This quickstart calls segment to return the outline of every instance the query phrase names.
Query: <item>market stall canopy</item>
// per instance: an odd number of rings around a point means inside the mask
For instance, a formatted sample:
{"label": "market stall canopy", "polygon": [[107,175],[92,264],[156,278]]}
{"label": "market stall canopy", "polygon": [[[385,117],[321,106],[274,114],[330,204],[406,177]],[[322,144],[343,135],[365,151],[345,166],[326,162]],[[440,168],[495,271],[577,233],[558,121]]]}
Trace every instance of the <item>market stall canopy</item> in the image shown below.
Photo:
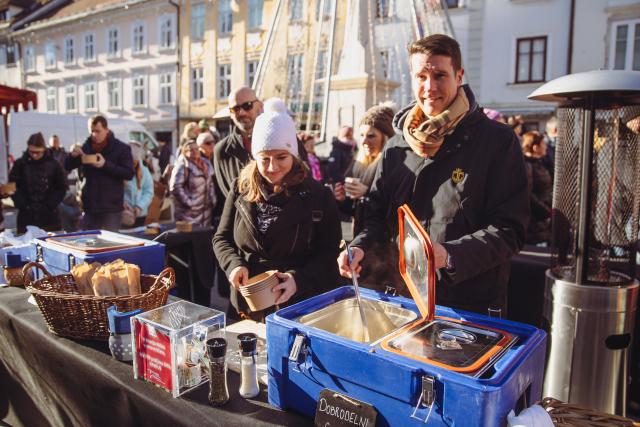
{"label": "market stall canopy", "polygon": [[36,93],[32,91],[14,88],[0,84],[0,113],[6,108],[7,111],[13,108],[16,112],[21,106],[25,110],[29,110],[29,103],[32,103],[32,109],[37,108],[37,97]]}
{"label": "market stall canopy", "polygon": [[595,94],[601,98],[615,99],[619,101],[636,102],[640,101],[640,72],[636,71],[610,70],[594,70],[590,71],[566,75],[553,80],[541,86],[527,97],[532,100],[555,102],[577,101],[586,98],[591,94]]}

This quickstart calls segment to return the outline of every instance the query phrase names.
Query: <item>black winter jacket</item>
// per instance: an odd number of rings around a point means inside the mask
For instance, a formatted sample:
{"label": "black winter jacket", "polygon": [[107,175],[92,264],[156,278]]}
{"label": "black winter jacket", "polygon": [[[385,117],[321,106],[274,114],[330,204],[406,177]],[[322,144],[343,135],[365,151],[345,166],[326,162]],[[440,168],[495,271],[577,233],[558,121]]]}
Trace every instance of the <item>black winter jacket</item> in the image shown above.
{"label": "black winter jacket", "polygon": [[535,244],[550,241],[550,233],[553,183],[553,179],[546,166],[543,158],[537,159],[529,157],[525,157],[525,163],[527,174],[528,182],[531,194],[531,219],[527,230],[526,243]]}
{"label": "black winter jacket", "polygon": [[[101,168],[97,168],[90,165],[82,166],[81,157],[74,157],[69,155],[65,161],[65,167],[67,171],[80,167],[85,178],[85,183],[82,189],[83,210],[91,214],[115,213],[123,211],[124,191],[124,181],[132,179],[134,175],[133,161],[130,147],[114,137],[113,133],[109,131],[107,146],[100,152],[105,159],[105,165]],[[85,154],[96,154],[91,145],[90,136],[83,144],[82,149]]]}
{"label": "black winter jacket", "polygon": [[33,160],[26,150],[22,157],[16,161],[9,175],[9,182],[16,182],[16,191],[12,197],[15,206],[18,210],[17,226],[19,232],[24,232],[26,225],[34,225],[49,231],[55,231],[60,229],[60,218],[58,208],[66,193],[65,173],[57,161],[52,156],[48,149],[40,160]]}
{"label": "black winter jacket", "polygon": [[340,142],[337,138],[334,138],[332,142],[332,148],[328,160],[328,175],[327,182],[332,183],[343,182],[347,171],[353,162],[354,154],[354,149],[348,144]]}
{"label": "black winter jacket", "polygon": [[[336,260],[341,236],[341,230],[336,203],[332,194],[328,188],[308,177],[304,182],[290,189],[292,194],[275,221],[263,236],[257,229],[256,204],[247,202],[237,190],[237,184],[233,184],[234,191],[227,197],[221,221],[213,240],[214,252],[222,269],[228,276],[235,267],[244,266],[248,268],[250,277],[272,269],[292,273],[297,286],[297,292],[286,304],[290,304],[324,292],[335,287],[339,279]],[[232,286],[231,293],[231,303],[238,310],[248,314],[249,310],[244,300]]]}
{"label": "black winter jacket", "polygon": [[[471,89],[464,85],[470,104],[470,111],[451,134],[447,136],[441,148],[433,158],[425,159],[415,154],[403,138],[401,130],[411,105],[399,112],[394,119],[394,125],[399,133],[386,144],[377,168],[374,183],[369,193],[364,230],[354,239],[353,244],[366,250],[376,242],[393,241],[397,235],[397,208],[407,202],[434,242],[441,243],[452,257],[455,268],[451,271],[439,269],[435,303],[486,314],[489,307],[502,309],[506,314],[506,292],[510,269],[510,258],[522,247],[529,218],[529,196],[523,157],[520,146],[513,131],[505,125],[488,119],[477,105]],[[389,245],[392,254],[397,257],[397,246]]]}
{"label": "black winter jacket", "polygon": [[[249,162],[252,158],[251,153],[244,148],[242,133],[235,127],[233,127],[230,134],[215,145],[213,160],[214,171],[217,184],[225,199],[231,191],[233,181],[239,177],[241,171]],[[306,163],[308,162],[306,151],[303,144],[298,139],[298,145],[299,157]]]}

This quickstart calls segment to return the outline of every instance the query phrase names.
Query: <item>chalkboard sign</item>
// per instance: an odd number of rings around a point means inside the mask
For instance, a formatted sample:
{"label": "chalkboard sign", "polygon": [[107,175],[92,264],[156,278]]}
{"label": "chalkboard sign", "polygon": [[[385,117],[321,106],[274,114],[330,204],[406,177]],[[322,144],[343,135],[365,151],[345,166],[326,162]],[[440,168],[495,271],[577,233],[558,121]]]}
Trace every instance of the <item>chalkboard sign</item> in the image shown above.
{"label": "chalkboard sign", "polygon": [[315,417],[315,426],[320,427],[336,427],[340,426],[375,427],[377,415],[377,411],[372,405],[352,398],[328,389],[322,390],[318,399]]}

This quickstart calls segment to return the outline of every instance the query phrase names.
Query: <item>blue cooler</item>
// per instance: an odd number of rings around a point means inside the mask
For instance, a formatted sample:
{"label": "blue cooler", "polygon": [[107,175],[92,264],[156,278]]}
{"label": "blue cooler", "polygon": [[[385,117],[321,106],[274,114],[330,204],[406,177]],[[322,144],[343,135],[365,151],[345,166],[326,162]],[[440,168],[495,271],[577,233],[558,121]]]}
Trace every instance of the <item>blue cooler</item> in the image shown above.
{"label": "blue cooler", "polygon": [[531,326],[435,305],[435,275],[433,251],[429,237],[406,206],[399,208],[400,270],[414,300],[362,289],[361,296],[367,327],[363,326],[353,288],[348,285],[280,310],[267,317],[268,367],[269,378],[268,395],[271,404],[284,409],[292,409],[310,416],[317,413],[342,422],[371,426],[366,419],[325,402],[330,394],[355,407],[372,405],[377,413],[376,426],[505,426],[508,411],[529,406],[541,397],[546,344],[546,333]]}
{"label": "blue cooler", "polygon": [[[119,259],[129,263],[138,265],[142,274],[157,275],[164,269],[165,246],[157,242],[103,230],[93,230],[91,231],[83,231],[33,239],[32,244],[32,254],[31,258],[41,263],[53,275],[67,274],[75,264],[98,262],[105,263]],[[37,269],[37,278],[41,278],[42,272]]]}

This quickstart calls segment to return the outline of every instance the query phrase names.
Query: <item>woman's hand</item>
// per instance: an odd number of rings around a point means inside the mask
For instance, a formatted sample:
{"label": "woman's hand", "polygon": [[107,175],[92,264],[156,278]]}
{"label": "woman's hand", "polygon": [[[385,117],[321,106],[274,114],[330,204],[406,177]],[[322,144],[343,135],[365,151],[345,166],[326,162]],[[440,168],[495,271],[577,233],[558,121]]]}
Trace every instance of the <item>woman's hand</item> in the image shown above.
{"label": "woman's hand", "polygon": [[344,185],[341,183],[336,183],[333,188],[333,192],[335,199],[339,202],[341,202],[345,200],[346,196]]}
{"label": "woman's hand", "polygon": [[246,285],[248,278],[248,273],[249,273],[247,268],[243,266],[240,266],[233,269],[230,274],[228,278],[229,281],[236,290],[238,290],[240,286]]}
{"label": "woman's hand", "polygon": [[276,275],[281,282],[277,285],[273,287],[272,292],[277,292],[284,291],[280,296],[275,302],[276,305],[282,304],[286,302],[295,294],[297,290],[297,286],[294,277],[289,273],[285,273],[277,272]]}
{"label": "woman's hand", "polygon": [[359,199],[365,195],[368,191],[368,187],[360,182],[345,182],[344,187],[350,198],[355,199]]}

